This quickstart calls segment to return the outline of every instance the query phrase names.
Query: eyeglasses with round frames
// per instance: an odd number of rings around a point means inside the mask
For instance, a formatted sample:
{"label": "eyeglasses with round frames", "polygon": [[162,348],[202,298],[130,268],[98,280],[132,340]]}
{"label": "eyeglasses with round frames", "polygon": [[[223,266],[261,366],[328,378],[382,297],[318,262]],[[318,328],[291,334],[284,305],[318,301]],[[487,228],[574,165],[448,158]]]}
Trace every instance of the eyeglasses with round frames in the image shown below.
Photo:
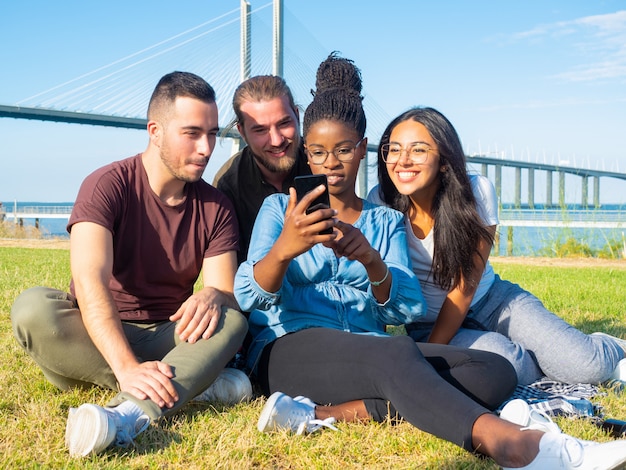
{"label": "eyeglasses with round frames", "polygon": [[427,160],[429,151],[434,150],[429,146],[422,143],[414,143],[403,149],[399,144],[389,143],[381,146],[381,155],[384,162],[390,164],[397,163],[400,159],[404,151],[413,165],[414,164],[419,164],[423,163]]}
{"label": "eyeglasses with round frames", "polygon": [[331,151],[321,148],[316,148],[312,150],[307,147],[305,147],[310,159],[311,163],[318,165],[324,164],[331,152],[339,162],[347,162],[352,161],[357,147],[362,143],[364,139],[360,139],[354,146],[343,145],[334,149]]}

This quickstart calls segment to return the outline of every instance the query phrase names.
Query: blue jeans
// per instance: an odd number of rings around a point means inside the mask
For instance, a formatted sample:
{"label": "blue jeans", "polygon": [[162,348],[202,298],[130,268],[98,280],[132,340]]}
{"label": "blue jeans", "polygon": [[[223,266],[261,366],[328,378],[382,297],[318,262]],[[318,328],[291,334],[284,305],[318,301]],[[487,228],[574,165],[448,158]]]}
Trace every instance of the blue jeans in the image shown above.
{"label": "blue jeans", "polygon": [[[568,383],[602,383],[609,378],[620,360],[626,356],[619,344],[607,337],[584,334],[545,308],[540,300],[516,284],[501,279],[496,275],[494,282],[488,292],[470,309],[462,326],[449,344],[457,346],[494,352],[507,358],[514,366],[520,384],[529,384],[546,376],[552,380]],[[426,341],[434,323],[414,323],[407,326],[407,333],[417,341]]]}

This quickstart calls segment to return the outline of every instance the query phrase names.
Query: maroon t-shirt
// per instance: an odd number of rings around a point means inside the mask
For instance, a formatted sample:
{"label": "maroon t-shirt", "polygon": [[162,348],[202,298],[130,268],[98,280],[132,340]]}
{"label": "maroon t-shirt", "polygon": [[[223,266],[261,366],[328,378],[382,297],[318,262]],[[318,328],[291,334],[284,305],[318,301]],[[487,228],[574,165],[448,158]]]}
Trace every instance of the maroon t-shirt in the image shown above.
{"label": "maroon t-shirt", "polygon": [[[192,293],[194,284],[201,270],[203,259],[238,249],[238,228],[235,214],[229,199],[203,180],[185,185],[185,201],[174,207],[166,205],[151,190],[140,154],[111,164],[92,172],[82,183],[67,227],[69,232],[74,224],[87,221],[101,225],[112,233],[114,255],[112,276],[109,286],[122,320],[167,320]],[[74,292],[73,280],[70,289]]]}

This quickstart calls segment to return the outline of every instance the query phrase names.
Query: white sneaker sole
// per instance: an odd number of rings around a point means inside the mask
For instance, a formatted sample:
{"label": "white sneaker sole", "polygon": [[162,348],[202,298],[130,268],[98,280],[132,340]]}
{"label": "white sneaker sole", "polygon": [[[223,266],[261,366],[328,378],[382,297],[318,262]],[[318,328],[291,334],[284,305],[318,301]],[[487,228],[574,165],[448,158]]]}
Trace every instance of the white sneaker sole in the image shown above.
{"label": "white sneaker sole", "polygon": [[267,432],[272,431],[275,429],[269,425],[273,419],[275,415],[275,405],[279,398],[283,397],[283,393],[279,392],[274,392],[268,399],[262,411],[257,424],[257,429],[261,432]]}
{"label": "white sneaker sole", "polygon": [[108,414],[99,407],[91,404],[84,404],[75,410],[70,411],[66,428],[66,443],[71,457],[82,457],[93,453],[97,454],[106,449],[114,441],[116,433],[116,428],[115,424]]}

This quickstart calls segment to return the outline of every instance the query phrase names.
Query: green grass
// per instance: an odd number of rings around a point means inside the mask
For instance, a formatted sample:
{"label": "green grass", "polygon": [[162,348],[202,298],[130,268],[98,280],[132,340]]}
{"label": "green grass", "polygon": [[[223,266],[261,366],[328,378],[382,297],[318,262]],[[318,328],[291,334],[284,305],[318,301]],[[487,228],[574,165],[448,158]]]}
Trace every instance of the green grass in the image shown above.
{"label": "green grass", "polygon": [[[9,314],[13,299],[25,289],[39,284],[66,290],[69,282],[69,254],[67,250],[0,248],[0,391],[0,457],[3,468],[161,468],[165,469],[224,468],[406,468],[493,469],[498,468],[491,460],[478,457],[420,431],[405,423],[394,425],[387,423],[339,424],[340,433],[326,431],[306,436],[296,436],[286,433],[260,434],[255,426],[265,399],[259,398],[249,404],[227,407],[190,404],[174,417],[153,425],[138,438],[135,446],[128,449],[111,449],[101,455],[78,461],[69,458],[64,446],[64,432],[68,408],[87,402],[105,404],[114,392],[95,388],[61,393],[48,383],[34,363],[18,346],[12,335]],[[626,268],[572,268],[534,267],[495,261],[494,266],[503,277],[518,283],[538,295],[547,306],[587,333],[600,330],[626,337],[625,306]],[[557,421],[565,431],[578,437],[597,440],[610,440],[599,429],[587,421],[561,419]],[[626,419],[626,397],[610,393],[598,400],[609,416]]]}

